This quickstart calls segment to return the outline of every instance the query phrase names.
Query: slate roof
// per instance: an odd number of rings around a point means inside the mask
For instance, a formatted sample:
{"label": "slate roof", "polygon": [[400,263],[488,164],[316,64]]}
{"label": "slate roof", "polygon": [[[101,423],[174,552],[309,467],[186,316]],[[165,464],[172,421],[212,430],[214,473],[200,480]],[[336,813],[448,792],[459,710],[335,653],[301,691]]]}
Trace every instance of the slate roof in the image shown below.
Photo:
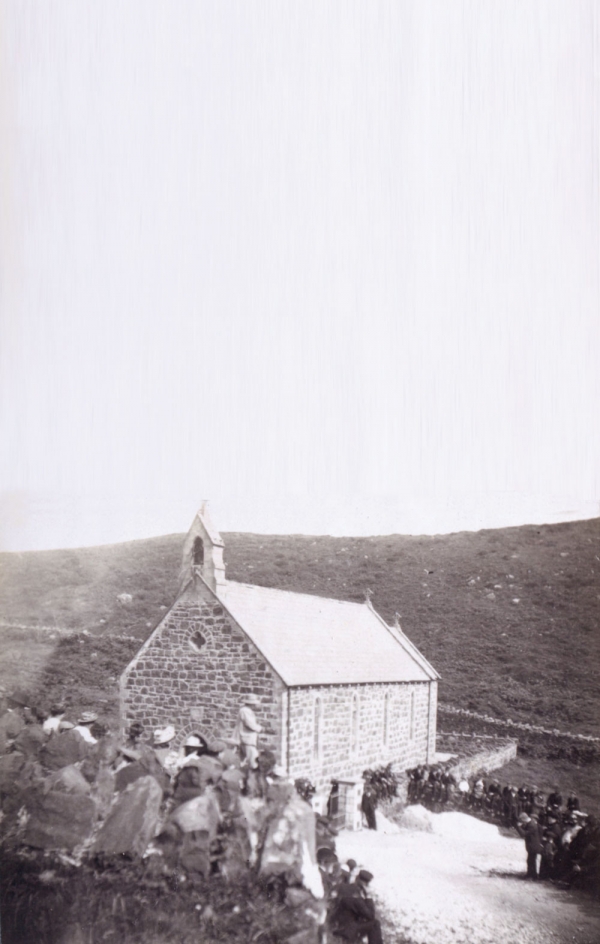
{"label": "slate roof", "polygon": [[216,591],[219,599],[288,686],[327,684],[426,681],[439,678],[436,672],[402,633],[389,627],[367,603],[361,604],[228,581]]}

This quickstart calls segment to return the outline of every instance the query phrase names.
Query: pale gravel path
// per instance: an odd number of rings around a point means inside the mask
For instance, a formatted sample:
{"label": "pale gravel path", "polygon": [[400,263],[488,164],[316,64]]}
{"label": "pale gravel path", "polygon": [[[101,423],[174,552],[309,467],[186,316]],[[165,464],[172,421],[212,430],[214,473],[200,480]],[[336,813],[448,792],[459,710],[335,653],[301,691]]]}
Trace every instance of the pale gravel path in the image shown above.
{"label": "pale gravel path", "polygon": [[[521,839],[501,837],[496,828],[460,813],[431,814],[436,833],[403,829],[396,832],[342,832],[336,841],[340,860],[352,857],[375,874],[371,889],[401,940],[407,939],[413,944],[600,944],[600,906],[577,894],[559,889],[548,883],[532,883],[524,880],[525,862],[524,843]],[[395,944],[395,933],[388,928],[384,944]]]}

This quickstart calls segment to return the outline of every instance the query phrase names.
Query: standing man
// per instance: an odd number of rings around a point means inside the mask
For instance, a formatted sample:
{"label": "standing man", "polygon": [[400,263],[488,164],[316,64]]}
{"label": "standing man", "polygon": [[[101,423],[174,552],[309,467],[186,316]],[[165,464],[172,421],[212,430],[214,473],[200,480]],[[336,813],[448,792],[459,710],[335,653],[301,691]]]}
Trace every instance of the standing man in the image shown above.
{"label": "standing man", "polygon": [[543,851],[543,833],[536,816],[529,817],[526,813],[520,813],[519,820],[517,828],[523,839],[524,837],[527,856],[527,877],[533,879],[537,879],[539,875],[539,866],[541,855]]}
{"label": "standing man", "polygon": [[259,724],[253,709],[261,705],[257,695],[250,693],[245,699],[239,713],[239,719],[235,735],[238,735],[243,757],[243,761],[250,769],[255,770],[257,766],[258,750],[258,735],[263,731],[263,727]]}

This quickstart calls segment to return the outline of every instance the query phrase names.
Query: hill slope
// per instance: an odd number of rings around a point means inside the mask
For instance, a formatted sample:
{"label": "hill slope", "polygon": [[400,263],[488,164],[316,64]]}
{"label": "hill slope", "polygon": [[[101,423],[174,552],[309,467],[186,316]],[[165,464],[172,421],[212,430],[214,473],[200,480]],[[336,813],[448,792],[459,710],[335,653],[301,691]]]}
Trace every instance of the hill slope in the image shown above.
{"label": "hill slope", "polygon": [[[588,521],[426,537],[391,536],[368,538],[346,538],[225,534],[227,574],[232,579],[352,600],[363,600],[366,588],[372,589],[374,606],[390,622],[398,610],[403,629],[441,673],[440,699],[449,703],[519,720],[545,721],[561,729],[600,734],[600,696],[597,683],[600,657],[600,518]],[[98,548],[0,555],[0,617],[7,622],[86,629],[95,635],[130,634],[143,640],[175,599],[183,535],[170,536]],[[131,604],[120,604],[116,597],[124,592],[132,595]]]}

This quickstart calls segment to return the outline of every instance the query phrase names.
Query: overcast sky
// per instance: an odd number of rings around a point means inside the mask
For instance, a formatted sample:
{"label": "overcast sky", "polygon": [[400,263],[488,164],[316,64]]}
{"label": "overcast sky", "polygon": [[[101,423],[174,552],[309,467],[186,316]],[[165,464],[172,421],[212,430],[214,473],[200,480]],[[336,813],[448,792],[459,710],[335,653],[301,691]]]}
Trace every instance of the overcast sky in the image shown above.
{"label": "overcast sky", "polygon": [[201,500],[209,498],[215,524],[222,530],[325,533],[421,533],[586,517],[600,514],[599,150],[599,3],[592,0],[177,0],[2,0],[1,151],[1,546],[8,549],[86,545],[186,530]]}

